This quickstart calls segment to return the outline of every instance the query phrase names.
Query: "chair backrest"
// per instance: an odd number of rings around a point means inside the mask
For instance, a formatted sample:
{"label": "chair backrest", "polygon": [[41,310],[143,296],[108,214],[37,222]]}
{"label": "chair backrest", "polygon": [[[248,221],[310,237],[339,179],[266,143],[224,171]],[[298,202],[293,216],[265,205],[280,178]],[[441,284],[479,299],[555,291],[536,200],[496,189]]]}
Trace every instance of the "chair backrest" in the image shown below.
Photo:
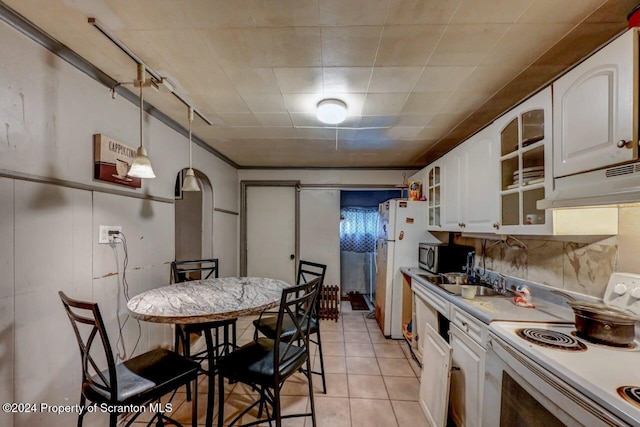
{"label": "chair backrest", "polygon": [[199,260],[194,260],[174,261],[171,263],[172,273],[174,283],[182,282],[191,280],[188,275],[189,273],[200,272],[200,279],[208,279],[212,277],[218,278],[218,259],[203,259]]}
{"label": "chair backrest", "polygon": [[[283,290],[277,317],[274,351],[274,363],[276,367],[275,372],[278,372],[278,366],[285,365],[290,361],[298,357],[301,350],[308,350],[308,338],[309,324],[315,302],[320,288],[321,280],[319,277],[309,282],[304,283],[287,288]],[[293,331],[289,330],[285,340],[282,339],[285,326],[289,327],[291,325],[295,326]],[[285,345],[284,349],[279,348],[281,343]]]}
{"label": "chair backrest", "polygon": [[[99,309],[96,303],[78,301],[68,297],[60,290],[59,295],[69,318],[77,339],[80,351],[82,368],[82,384],[88,383],[97,389],[102,390],[115,401],[117,397],[117,382],[115,362],[105,326]],[[96,360],[101,361],[106,357],[107,370],[102,370]]]}
{"label": "chair backrest", "polygon": [[300,284],[309,282],[318,277],[321,278],[320,282],[320,286],[322,286],[327,266],[323,264],[316,263],[308,261],[300,260],[299,263],[296,284]]}

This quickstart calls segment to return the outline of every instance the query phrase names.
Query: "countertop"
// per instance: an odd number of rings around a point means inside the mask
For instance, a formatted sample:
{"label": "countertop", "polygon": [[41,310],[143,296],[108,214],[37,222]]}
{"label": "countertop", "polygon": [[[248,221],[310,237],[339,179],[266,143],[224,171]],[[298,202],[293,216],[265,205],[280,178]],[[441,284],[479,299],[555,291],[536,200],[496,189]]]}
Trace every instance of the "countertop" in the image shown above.
{"label": "countertop", "polygon": [[484,323],[488,324],[493,321],[507,320],[512,321],[535,322],[551,322],[574,323],[574,314],[570,307],[564,303],[565,300],[553,294],[542,285],[527,283],[532,293],[532,302],[536,308],[527,308],[515,305],[513,301],[513,293],[509,296],[477,296],[473,299],[465,299],[461,296],[448,293],[418,274],[429,274],[428,272],[419,268],[408,268],[404,267],[400,270],[412,278],[412,286],[423,286],[433,292],[469,313]]}

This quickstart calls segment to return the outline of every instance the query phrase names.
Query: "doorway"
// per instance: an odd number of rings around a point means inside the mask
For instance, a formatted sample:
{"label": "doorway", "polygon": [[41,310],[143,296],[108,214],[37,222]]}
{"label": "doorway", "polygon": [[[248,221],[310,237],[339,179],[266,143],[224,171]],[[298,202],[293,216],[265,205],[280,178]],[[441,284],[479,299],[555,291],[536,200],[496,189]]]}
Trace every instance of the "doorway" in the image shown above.
{"label": "doorway", "polygon": [[340,197],[340,268],[342,295],[347,296],[355,294],[362,294],[370,307],[374,307],[376,271],[375,253],[377,230],[378,204],[390,199],[401,197],[401,190],[356,190],[342,190]]}
{"label": "doorway", "polygon": [[201,188],[200,192],[181,192],[183,179],[186,169],[182,169],[176,177],[175,190],[174,214],[175,226],[175,260],[192,260],[214,258],[213,243],[213,189],[208,177],[198,170],[194,170],[196,178]]}
{"label": "doorway", "polygon": [[240,274],[244,276],[266,277],[282,280],[294,284],[299,250],[299,181],[241,181],[241,239]]}

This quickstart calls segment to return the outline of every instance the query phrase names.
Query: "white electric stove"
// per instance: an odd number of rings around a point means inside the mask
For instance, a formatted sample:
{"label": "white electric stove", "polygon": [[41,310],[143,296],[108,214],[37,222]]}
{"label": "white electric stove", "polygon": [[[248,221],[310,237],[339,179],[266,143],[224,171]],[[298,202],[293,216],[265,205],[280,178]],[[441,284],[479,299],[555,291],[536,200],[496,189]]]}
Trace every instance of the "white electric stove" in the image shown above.
{"label": "white electric stove", "polygon": [[[575,324],[516,322],[499,321],[490,323],[486,363],[483,420],[483,426],[514,425],[577,426],[640,426],[640,344],[639,340],[625,347],[614,347],[590,342],[576,336]],[[639,299],[631,296],[635,289],[640,289],[640,276],[626,274],[624,279],[612,276],[605,294],[605,302],[614,301],[611,305],[634,312],[628,308],[637,304]]]}

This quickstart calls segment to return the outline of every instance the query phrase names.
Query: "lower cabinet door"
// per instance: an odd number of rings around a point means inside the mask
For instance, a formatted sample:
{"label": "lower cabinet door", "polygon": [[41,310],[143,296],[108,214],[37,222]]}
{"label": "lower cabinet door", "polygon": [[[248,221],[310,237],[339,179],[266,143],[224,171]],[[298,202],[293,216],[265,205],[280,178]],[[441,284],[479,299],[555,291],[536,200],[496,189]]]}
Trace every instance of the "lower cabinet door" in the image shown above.
{"label": "lower cabinet door", "polygon": [[451,323],[450,332],[450,345],[452,349],[453,370],[451,375],[450,396],[451,403],[450,408],[451,416],[456,425],[460,427],[480,427],[482,419],[482,415],[486,350],[457,327]]}
{"label": "lower cabinet door", "polygon": [[429,426],[434,427],[445,427],[447,422],[447,411],[449,399],[449,391],[452,355],[452,348],[429,324],[425,322],[421,339],[423,339],[423,354],[419,401],[427,419]]}

